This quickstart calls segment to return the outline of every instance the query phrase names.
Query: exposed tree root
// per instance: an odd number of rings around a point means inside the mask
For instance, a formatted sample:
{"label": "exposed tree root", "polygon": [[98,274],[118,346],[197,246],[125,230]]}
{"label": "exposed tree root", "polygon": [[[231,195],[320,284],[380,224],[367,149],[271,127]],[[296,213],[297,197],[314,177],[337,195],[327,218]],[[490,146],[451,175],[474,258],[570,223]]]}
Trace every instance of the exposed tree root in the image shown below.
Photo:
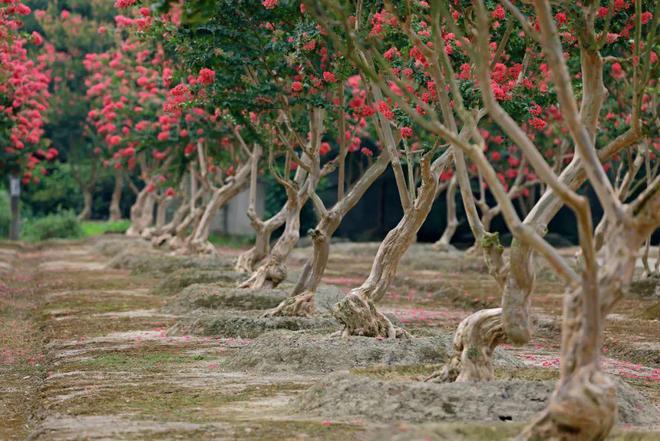
{"label": "exposed tree root", "polygon": [[239,288],[250,289],[273,288],[278,286],[286,278],[287,272],[286,265],[275,261],[270,261],[261,266],[253,273],[251,277],[238,285]]}
{"label": "exposed tree root", "polygon": [[492,381],[494,377],[494,370],[492,360],[494,349],[505,340],[506,336],[503,331],[501,319],[502,313],[501,307],[479,311],[469,316],[460,323],[453,338],[453,354],[448,362],[441,370],[429,377],[426,381],[447,382],[461,382]]}
{"label": "exposed tree root", "polygon": [[377,310],[373,302],[359,293],[352,292],[339,302],[335,306],[331,311],[332,315],[339,321],[344,324],[344,328],[341,334],[343,337],[354,336],[362,336],[393,339],[394,338],[410,337],[409,333],[403,329],[395,326],[386,316]]}
{"label": "exposed tree root", "polygon": [[289,297],[281,302],[277,307],[266,312],[263,316],[266,317],[288,316],[307,317],[313,316],[316,312],[314,301],[315,292],[307,291],[295,296]]}
{"label": "exposed tree root", "polygon": [[592,364],[579,369],[564,381],[560,382],[550,401],[549,406],[517,437],[515,441],[527,441],[538,440],[563,441],[604,440],[614,424],[617,406],[616,397],[616,385],[607,375],[598,370],[597,366]]}

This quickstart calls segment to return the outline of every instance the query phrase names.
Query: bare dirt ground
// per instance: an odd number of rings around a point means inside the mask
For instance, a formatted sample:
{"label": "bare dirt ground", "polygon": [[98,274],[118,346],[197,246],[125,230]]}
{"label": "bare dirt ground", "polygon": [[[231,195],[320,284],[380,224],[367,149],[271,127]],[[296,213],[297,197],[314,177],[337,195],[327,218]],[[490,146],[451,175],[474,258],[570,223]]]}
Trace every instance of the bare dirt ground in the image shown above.
{"label": "bare dirt ground", "polygon": [[[398,278],[380,307],[408,328],[419,339],[410,348],[399,349],[402,342],[363,341],[337,342],[328,337],[333,327],[328,319],[304,331],[294,331],[300,322],[287,322],[273,334],[259,328],[251,339],[238,335],[189,335],[182,331],[186,317],[199,313],[205,316],[233,314],[243,327],[259,313],[228,308],[183,311],[177,305],[177,290],[163,290],[173,271],[184,262],[161,256],[117,237],[113,246],[90,242],[56,242],[35,246],[0,243],[0,440],[232,440],[508,440],[524,423],[533,407],[514,405],[525,398],[541,404],[557,375],[562,288],[550,272],[541,267],[533,305],[539,326],[532,344],[519,348],[507,347],[498,354],[497,383],[461,390],[455,403],[447,398],[454,385],[430,385],[418,381],[437,369],[444,356],[451,333],[463,317],[480,308],[498,306],[496,290],[479,259],[459,252],[439,253],[424,245],[415,245],[402,262]],[[604,368],[619,378],[622,413],[619,424],[609,440],[652,440],[660,437],[660,343],[659,295],[657,285],[633,291],[617,308],[606,328]],[[360,284],[367,275],[377,244],[335,244],[325,281],[346,291]],[[231,276],[226,271],[214,276],[216,261],[186,260],[185,267],[207,271],[199,279],[206,284],[214,280],[231,291]],[[301,247],[290,258],[292,277],[312,250]],[[128,270],[117,263],[116,254],[130,248],[135,250]],[[160,260],[156,272],[134,256],[145,254]],[[255,360],[253,348],[269,347],[267,360]],[[220,255],[228,263],[238,250],[220,249]],[[323,364],[322,354],[335,354],[332,363]]]}

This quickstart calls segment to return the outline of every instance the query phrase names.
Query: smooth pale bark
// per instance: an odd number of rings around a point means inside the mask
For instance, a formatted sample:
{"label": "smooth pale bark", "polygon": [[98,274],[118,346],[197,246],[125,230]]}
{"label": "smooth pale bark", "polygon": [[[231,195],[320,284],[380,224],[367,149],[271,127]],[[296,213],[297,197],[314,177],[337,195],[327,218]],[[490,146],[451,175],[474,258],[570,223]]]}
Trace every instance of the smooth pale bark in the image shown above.
{"label": "smooth pale bark", "polygon": [[[251,273],[255,271],[258,264],[270,253],[270,244],[272,233],[282,226],[286,221],[287,208],[286,204],[274,215],[266,221],[261,220],[257,214],[255,209],[256,203],[256,173],[252,169],[251,182],[251,188],[254,188],[254,197],[251,189],[250,204],[247,215],[255,232],[255,242],[253,246],[238,257],[235,267],[236,271],[241,272]],[[294,181],[296,185],[302,185],[306,176],[306,172],[299,166],[294,177]],[[308,194],[303,194],[301,202],[303,205],[307,202]]]}
{"label": "smooth pale bark", "polygon": [[255,289],[262,288],[266,286],[275,287],[281,283],[286,277],[287,271],[286,264],[286,260],[292,250],[299,239],[300,219],[300,212],[302,208],[301,199],[292,184],[286,187],[287,192],[286,217],[285,230],[261,266],[246,280],[239,285],[240,288],[250,288]]}
{"label": "smooth pale bark", "polygon": [[121,220],[122,216],[120,205],[122,193],[123,185],[123,175],[121,170],[115,170],[114,175],[114,184],[109,210],[109,220],[114,221]]}
{"label": "smooth pale bark", "polygon": [[92,212],[93,194],[91,188],[85,186],[82,190],[84,204],[83,209],[78,216],[78,220],[90,220]]}
{"label": "smooth pale bark", "polygon": [[169,223],[166,224],[152,235],[151,239],[152,245],[159,247],[168,241],[175,233],[177,228],[181,223],[189,212],[190,208],[190,200],[186,200],[178,207]]}
{"label": "smooth pale bark", "polygon": [[[286,215],[284,232],[263,262],[252,274],[248,279],[239,284],[239,288],[248,288],[257,289],[268,285],[274,287],[278,285],[286,278],[287,272],[286,260],[300,238],[300,213],[308,197],[314,193],[321,176],[320,157],[319,153],[324,129],[325,111],[320,108],[312,108],[310,122],[310,138],[308,147],[303,150],[293,182],[286,178],[275,175],[278,182],[284,186],[288,198],[284,208]],[[288,156],[284,168],[288,167]],[[288,129],[293,131],[287,122]]]}
{"label": "smooth pale bark", "polygon": [[251,248],[241,254],[237,260],[235,267],[236,271],[241,272],[246,272],[250,273],[254,271],[259,263],[267,256],[270,251],[270,242],[272,233],[284,224],[286,220],[286,205],[281,208],[279,212],[267,220],[263,221],[257,217],[256,213],[248,211],[248,216],[255,231],[255,243]]}
{"label": "smooth pale bark", "polygon": [[564,300],[561,357],[561,376],[549,405],[522,433],[516,440],[527,441],[540,439],[581,441],[605,439],[613,426],[616,414],[616,382],[600,370],[599,360],[602,341],[602,321],[622,297],[632,279],[636,264],[638,251],[650,234],[660,226],[660,181],[656,181],[654,186],[626,209],[624,218],[619,222],[609,224],[606,243],[599,254],[599,260],[604,262],[600,269],[595,287],[584,285],[567,293]]}
{"label": "smooth pale bark", "polygon": [[313,242],[313,256],[308,260],[296,285],[290,297],[282,302],[275,308],[267,312],[265,316],[310,316],[315,313],[314,300],[314,295],[320,283],[328,262],[331,238],[349,211],[360,201],[364,194],[387,168],[389,161],[388,155],[384,151],[367,170],[346,195],[341,199],[329,210],[323,213],[319,222],[314,229],[309,230],[308,234]]}
{"label": "smooth pale bark", "polygon": [[126,233],[127,236],[136,237],[140,236],[144,230],[152,224],[153,220],[153,213],[156,200],[153,194],[147,191],[147,185],[138,194],[136,201],[131,208],[131,225]]}
{"label": "smooth pale bark", "polygon": [[[504,272],[503,283],[497,283],[503,288],[502,299],[502,318],[492,318],[497,323],[501,323],[502,329],[492,326],[488,328],[493,335],[483,337],[482,341],[495,343],[506,341],[516,344],[523,344],[531,340],[532,328],[530,315],[531,295],[534,290],[535,280],[532,245],[514,236],[514,240],[511,247],[508,270]],[[589,141],[593,144],[599,114],[604,98],[604,89],[602,81],[602,60],[596,50],[582,46],[583,97],[580,112],[580,118],[587,135],[582,134],[580,140],[583,145]],[[548,188],[541,198],[524,220],[523,225],[532,228],[540,234],[544,234],[548,224],[565,202],[555,189]],[[575,155],[573,160],[564,170],[558,178],[558,182],[572,191],[577,190],[587,177],[580,155]],[[522,147],[526,141],[519,128],[495,103],[485,100],[489,113],[516,143]],[[638,130],[634,127],[597,152],[599,160],[604,161],[622,149],[634,143],[639,138]],[[480,346],[466,348],[473,352],[483,352]],[[489,91],[482,88],[482,95],[487,99]],[[465,322],[478,323],[471,315]],[[606,186],[600,182],[601,195]],[[484,359],[483,363],[490,364],[492,360]],[[498,338],[504,333],[505,339]],[[576,124],[573,117],[572,124]]]}
{"label": "smooth pale bark", "polygon": [[344,327],[341,332],[341,336],[359,335],[373,337],[394,338],[407,336],[407,332],[400,328],[394,326],[388,318],[376,309],[375,303],[383,298],[396,274],[399,261],[413,242],[419,229],[430,211],[436,192],[440,173],[449,156],[446,152],[442,157],[437,160],[432,167],[427,158],[423,158],[421,164],[421,176],[422,182],[414,202],[405,212],[397,226],[389,232],[379,247],[369,276],[361,286],[353,289],[348,295],[333,308],[332,314]]}
{"label": "smooth pale bark", "polygon": [[158,203],[156,218],[156,225],[155,225],[157,229],[161,229],[165,224],[166,220],[167,210],[171,202],[171,198],[167,197],[163,197]]}
{"label": "smooth pale bark", "polygon": [[451,248],[451,241],[459,225],[456,212],[456,198],[457,180],[456,176],[453,176],[446,191],[446,201],[447,213],[446,217],[447,221],[446,227],[440,239],[434,244],[434,248],[440,250],[447,250]]}
{"label": "smooth pale bark", "polygon": [[210,200],[206,206],[198,223],[196,224],[195,229],[187,245],[188,251],[199,252],[215,252],[213,245],[209,243],[208,239],[210,232],[210,227],[219,210],[244,189],[248,182],[248,178],[250,173],[250,162],[246,162],[240,166],[233,179],[228,182],[221,187],[214,190]]}

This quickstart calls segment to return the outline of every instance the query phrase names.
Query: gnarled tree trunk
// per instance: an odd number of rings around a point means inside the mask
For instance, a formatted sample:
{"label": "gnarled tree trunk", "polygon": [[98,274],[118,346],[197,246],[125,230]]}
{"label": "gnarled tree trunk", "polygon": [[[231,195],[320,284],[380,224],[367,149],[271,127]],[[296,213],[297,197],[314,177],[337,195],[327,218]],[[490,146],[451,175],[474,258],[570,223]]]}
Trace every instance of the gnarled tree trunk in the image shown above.
{"label": "gnarled tree trunk", "polygon": [[285,300],[272,310],[267,312],[265,316],[309,316],[315,313],[314,302],[314,294],[320,283],[328,262],[331,238],[348,212],[357,204],[364,194],[385,170],[389,162],[389,157],[384,151],[376,161],[355,184],[346,196],[341,198],[332,209],[323,213],[321,219],[315,228],[307,232],[313,242],[313,254],[306,264],[300,277],[290,297]]}
{"label": "gnarled tree trunk", "polygon": [[555,440],[598,440],[605,439],[613,426],[616,414],[616,383],[600,369],[599,361],[604,319],[614,306],[623,296],[633,277],[638,251],[650,233],[660,226],[660,181],[656,181],[654,186],[627,209],[627,215],[609,228],[607,234],[608,240],[599,254],[599,260],[604,262],[599,271],[596,285],[592,286],[585,280],[583,286],[569,290],[564,300],[561,358],[561,376],[549,405],[518,437],[517,441],[542,439]]}
{"label": "gnarled tree trunk", "polygon": [[458,222],[456,210],[456,196],[457,180],[456,176],[453,176],[446,191],[447,223],[445,230],[439,240],[434,244],[434,248],[441,251],[445,251],[452,248],[451,241],[458,227]]}
{"label": "gnarled tree trunk", "polygon": [[137,237],[141,235],[144,229],[150,226],[153,221],[153,212],[156,200],[152,193],[148,192],[146,186],[138,194],[136,201],[131,208],[131,225],[125,234],[128,236]]}
{"label": "gnarled tree trunk", "polygon": [[83,209],[78,216],[78,220],[88,220],[91,218],[92,210],[93,196],[92,189],[89,187],[82,188],[84,204]]}
{"label": "gnarled tree trunk", "polygon": [[186,245],[187,251],[196,252],[212,253],[216,250],[208,240],[211,225],[220,208],[221,208],[244,189],[248,181],[250,169],[250,162],[243,163],[232,180],[214,191],[209,202],[206,206],[201,217],[195,227],[194,231]]}
{"label": "gnarled tree trunk", "polygon": [[114,175],[114,184],[109,210],[109,220],[114,221],[121,220],[122,216],[120,205],[122,193],[123,185],[123,175],[121,170],[115,170]]}
{"label": "gnarled tree trunk", "polygon": [[298,241],[300,235],[299,231],[300,227],[300,212],[302,208],[301,199],[296,190],[293,186],[287,187],[286,220],[285,229],[282,235],[278,240],[268,256],[258,269],[246,280],[239,285],[240,288],[248,288],[257,289],[266,286],[274,287],[278,285],[286,278],[287,270],[285,261]]}
{"label": "gnarled tree trunk", "polygon": [[396,274],[399,261],[413,242],[419,229],[430,211],[436,191],[442,162],[438,158],[432,167],[427,158],[423,158],[421,166],[422,183],[413,204],[407,209],[397,226],[389,232],[381,244],[373,263],[370,275],[360,287],[355,288],[341,301],[333,308],[332,313],[337,320],[344,325],[342,336],[360,335],[372,337],[395,338],[408,335],[403,329],[395,327],[388,318],[376,309],[375,303],[383,298]]}

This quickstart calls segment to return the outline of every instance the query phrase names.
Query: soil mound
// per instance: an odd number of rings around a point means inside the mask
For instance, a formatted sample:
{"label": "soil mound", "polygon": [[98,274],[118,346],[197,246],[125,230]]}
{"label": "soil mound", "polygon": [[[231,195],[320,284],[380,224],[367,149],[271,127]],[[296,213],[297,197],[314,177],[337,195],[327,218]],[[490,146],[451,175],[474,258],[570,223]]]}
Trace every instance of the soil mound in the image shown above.
{"label": "soil mound", "polygon": [[[222,281],[217,283],[209,284],[193,284],[183,289],[174,300],[172,306],[174,310],[195,310],[200,308],[215,309],[264,310],[274,308],[289,296],[293,286],[289,284],[282,284],[278,288],[244,289],[227,286],[228,282]],[[320,314],[324,314],[345,295],[337,286],[323,285],[318,288],[315,296],[316,308]],[[232,276],[238,273],[228,273]]]}
{"label": "soil mound", "polygon": [[167,295],[179,294],[183,289],[195,284],[205,284],[214,283],[220,286],[234,286],[243,276],[243,274],[230,270],[211,270],[191,268],[178,270],[168,275],[155,287],[151,290],[154,294]]}
{"label": "soil mound", "polygon": [[[504,421],[525,422],[536,413],[544,409],[555,386],[555,382],[540,382],[519,380],[478,383],[458,383],[388,382],[343,373],[330,376],[306,391],[298,404],[300,409],[312,414],[328,417],[361,417],[379,421],[403,420],[413,422],[446,421],[455,420],[493,422]],[[641,394],[621,381],[618,388],[619,422],[636,425],[656,424],[660,416],[657,410]]]}
{"label": "soil mound", "polygon": [[265,333],[278,330],[287,330],[291,331],[306,330],[328,333],[339,328],[339,324],[332,318],[328,316],[320,316],[308,318],[302,317],[263,317],[263,311],[219,311],[214,313],[204,312],[199,310],[179,320],[167,333],[173,335],[193,335],[250,338],[256,338]]}
{"label": "soil mound", "polygon": [[[445,362],[451,347],[451,335],[426,336],[409,339],[381,340],[375,338],[354,336],[345,339],[338,336],[308,332],[292,332],[280,331],[263,334],[233,356],[229,363],[234,368],[260,371],[309,372],[330,372],[355,368],[381,365],[388,366],[406,366],[424,364],[441,364]],[[495,353],[494,363],[498,366],[511,367],[521,367],[522,363],[505,351],[497,349]],[[339,324],[335,324],[333,331],[339,329]]]}
{"label": "soil mound", "polygon": [[157,275],[169,274],[178,270],[194,268],[201,270],[206,270],[231,269],[233,265],[232,259],[225,258],[218,256],[181,256],[167,255],[152,251],[148,252],[141,250],[128,249],[117,254],[110,262],[110,267],[117,269],[130,269],[134,275],[144,274]]}
{"label": "soil mound", "polygon": [[217,310],[221,309],[256,310],[263,310],[273,308],[289,295],[285,290],[276,288],[266,288],[257,290],[245,289],[230,287],[223,283],[214,283],[212,284],[193,284],[183,289],[174,299],[172,307],[177,310],[196,310],[201,308]]}
{"label": "soil mound", "polygon": [[133,238],[121,235],[111,235],[107,236],[102,236],[94,241],[94,249],[101,254],[108,257],[113,257],[129,249],[133,250],[136,252],[141,251],[144,253],[153,252],[151,245],[147,242],[138,238]]}
{"label": "soil mound", "polygon": [[277,331],[262,335],[235,354],[229,361],[229,365],[235,368],[262,371],[299,372],[303,371],[316,372],[329,372],[373,365],[395,365],[434,364],[443,362],[446,358],[446,349],[449,342],[448,338],[436,337],[427,337],[408,339],[382,340],[366,337],[357,337],[343,338],[306,332],[295,332]]}

